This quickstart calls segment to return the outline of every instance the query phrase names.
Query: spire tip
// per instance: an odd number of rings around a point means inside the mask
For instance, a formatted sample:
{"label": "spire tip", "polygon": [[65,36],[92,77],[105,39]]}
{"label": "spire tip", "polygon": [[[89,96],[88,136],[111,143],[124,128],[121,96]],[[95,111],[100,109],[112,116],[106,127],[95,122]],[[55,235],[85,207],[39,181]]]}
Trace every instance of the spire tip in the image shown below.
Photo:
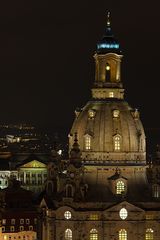
{"label": "spire tip", "polygon": [[107,11],[107,27],[110,27],[111,24],[110,19],[110,11]]}

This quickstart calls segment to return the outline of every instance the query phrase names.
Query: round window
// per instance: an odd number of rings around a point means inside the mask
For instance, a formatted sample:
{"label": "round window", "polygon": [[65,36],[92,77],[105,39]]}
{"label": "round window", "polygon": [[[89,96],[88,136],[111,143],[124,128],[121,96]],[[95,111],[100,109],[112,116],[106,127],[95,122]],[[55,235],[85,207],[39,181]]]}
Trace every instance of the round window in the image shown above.
{"label": "round window", "polygon": [[126,219],[128,215],[128,211],[124,208],[123,208],[119,211],[119,215],[122,220],[125,220]]}
{"label": "round window", "polygon": [[70,211],[66,211],[64,214],[64,217],[67,219],[71,219],[72,216]]}

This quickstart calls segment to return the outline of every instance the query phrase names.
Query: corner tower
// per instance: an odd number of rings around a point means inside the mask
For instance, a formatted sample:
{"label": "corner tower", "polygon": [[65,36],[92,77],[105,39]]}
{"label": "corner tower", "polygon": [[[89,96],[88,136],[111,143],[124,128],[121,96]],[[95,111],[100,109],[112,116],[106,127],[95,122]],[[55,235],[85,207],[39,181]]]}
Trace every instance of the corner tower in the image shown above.
{"label": "corner tower", "polygon": [[107,19],[107,24],[104,36],[101,41],[98,42],[95,55],[94,53],[95,65],[95,80],[92,89],[92,98],[80,111],[76,111],[76,117],[69,135],[69,146],[71,150],[74,140],[74,134],[77,133],[79,143],[82,154],[82,160],[84,164],[103,165],[146,165],[146,146],[144,129],[140,120],[138,110],[130,107],[124,98],[124,91],[121,79],[121,63],[122,55],[119,42],[115,38],[112,32],[110,20],[110,15],[108,12]]}

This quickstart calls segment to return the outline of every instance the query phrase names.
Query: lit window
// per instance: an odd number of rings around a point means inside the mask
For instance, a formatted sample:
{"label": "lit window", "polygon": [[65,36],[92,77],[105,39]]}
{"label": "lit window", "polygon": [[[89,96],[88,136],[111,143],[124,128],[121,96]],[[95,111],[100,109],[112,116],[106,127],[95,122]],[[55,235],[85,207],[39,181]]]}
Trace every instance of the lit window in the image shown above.
{"label": "lit window", "polygon": [[29,231],[32,231],[33,230],[33,226],[29,226]]}
{"label": "lit window", "polygon": [[66,229],[65,232],[65,239],[68,240],[72,240],[72,230],[70,229]]}
{"label": "lit window", "polygon": [[114,110],[113,112],[113,116],[114,118],[118,118],[119,116],[120,111],[118,110]]}
{"label": "lit window", "polygon": [[89,219],[95,221],[93,220],[98,220],[99,218],[98,214],[91,214]]}
{"label": "lit window", "polygon": [[154,215],[150,214],[147,214],[146,216],[146,220],[153,220],[154,219]]}
{"label": "lit window", "polygon": [[15,219],[11,219],[11,225],[14,225],[15,223]]}
{"label": "lit window", "polygon": [[20,219],[20,224],[24,224],[24,219]]}
{"label": "lit window", "polygon": [[96,113],[95,110],[91,109],[88,111],[89,118],[92,118],[90,119],[94,118]]}
{"label": "lit window", "polygon": [[64,217],[67,219],[71,219],[71,215],[72,216],[70,211],[66,211],[64,214]]}
{"label": "lit window", "polygon": [[106,64],[106,71],[109,71],[110,69],[110,68],[109,64]]}
{"label": "lit window", "polygon": [[115,151],[119,151],[121,147],[121,137],[118,135],[117,134],[114,138],[114,149]]}
{"label": "lit window", "polygon": [[91,148],[91,136],[87,135],[86,137],[85,135],[85,148],[86,150],[90,150]]}
{"label": "lit window", "polygon": [[11,226],[10,229],[11,232],[14,232],[15,230],[14,226]]}
{"label": "lit window", "polygon": [[34,218],[34,224],[37,224],[37,218]]}
{"label": "lit window", "polygon": [[114,92],[109,92],[109,97],[112,98],[114,97]]}
{"label": "lit window", "polygon": [[126,209],[124,208],[123,208],[119,211],[119,215],[122,220],[126,219],[128,215],[128,213]]}
{"label": "lit window", "polygon": [[152,191],[153,197],[158,198],[160,197],[160,186],[158,184],[154,184],[152,187]]}
{"label": "lit window", "polygon": [[119,240],[127,240],[127,231],[125,229],[121,229],[119,232]]}
{"label": "lit window", "polygon": [[145,239],[146,240],[154,240],[154,233],[153,229],[149,228],[146,230]]}
{"label": "lit window", "polygon": [[6,225],[4,224],[6,224],[6,219],[2,219],[2,224]]}
{"label": "lit window", "polygon": [[30,222],[30,220],[28,219],[26,219],[26,224],[29,224]]}
{"label": "lit window", "polygon": [[118,194],[122,194],[125,190],[125,186],[124,182],[120,180],[120,182],[119,180],[116,184],[116,193]]}
{"label": "lit window", "polygon": [[106,69],[106,81],[109,82],[110,80],[111,75],[109,74],[111,73],[110,70],[110,66],[107,62],[105,69]]}
{"label": "lit window", "polygon": [[24,231],[24,227],[22,226],[20,226],[20,231]]}
{"label": "lit window", "polygon": [[98,231],[95,229],[91,229],[90,234],[90,240],[98,240]]}

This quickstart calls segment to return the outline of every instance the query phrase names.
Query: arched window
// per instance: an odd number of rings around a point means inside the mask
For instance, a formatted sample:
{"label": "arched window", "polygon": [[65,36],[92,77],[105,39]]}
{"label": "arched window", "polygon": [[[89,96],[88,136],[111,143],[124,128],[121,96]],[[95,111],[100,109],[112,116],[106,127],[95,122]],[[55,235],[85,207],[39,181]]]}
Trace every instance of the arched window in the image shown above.
{"label": "arched window", "polygon": [[106,72],[106,81],[109,82],[110,80],[111,70],[110,69],[110,65],[107,63],[105,68]]}
{"label": "arched window", "polygon": [[125,229],[121,229],[119,232],[119,240],[127,240],[127,231]]}
{"label": "arched window", "polygon": [[92,240],[98,240],[98,231],[95,229],[91,229],[90,234],[90,235],[89,239]]}
{"label": "arched window", "polygon": [[160,196],[160,186],[158,184],[154,184],[152,187],[152,196],[156,198],[159,198]]}
{"label": "arched window", "polygon": [[119,151],[121,148],[121,136],[120,135],[116,135],[115,137],[114,135],[114,149],[115,151]]}
{"label": "arched window", "polygon": [[66,185],[66,197],[70,198],[73,197],[73,189],[72,185],[68,185],[70,184]]}
{"label": "arched window", "polygon": [[116,193],[118,194],[122,194],[125,190],[125,185],[123,181],[121,180],[119,180],[116,184]]}
{"label": "arched window", "polygon": [[87,135],[85,137],[85,148],[86,150],[90,150],[91,148],[91,136]]}
{"label": "arched window", "polygon": [[145,240],[154,240],[154,233],[153,229],[149,228],[147,230],[146,228]]}
{"label": "arched window", "polygon": [[65,232],[65,240],[72,240],[72,230],[70,229],[66,229]]}

